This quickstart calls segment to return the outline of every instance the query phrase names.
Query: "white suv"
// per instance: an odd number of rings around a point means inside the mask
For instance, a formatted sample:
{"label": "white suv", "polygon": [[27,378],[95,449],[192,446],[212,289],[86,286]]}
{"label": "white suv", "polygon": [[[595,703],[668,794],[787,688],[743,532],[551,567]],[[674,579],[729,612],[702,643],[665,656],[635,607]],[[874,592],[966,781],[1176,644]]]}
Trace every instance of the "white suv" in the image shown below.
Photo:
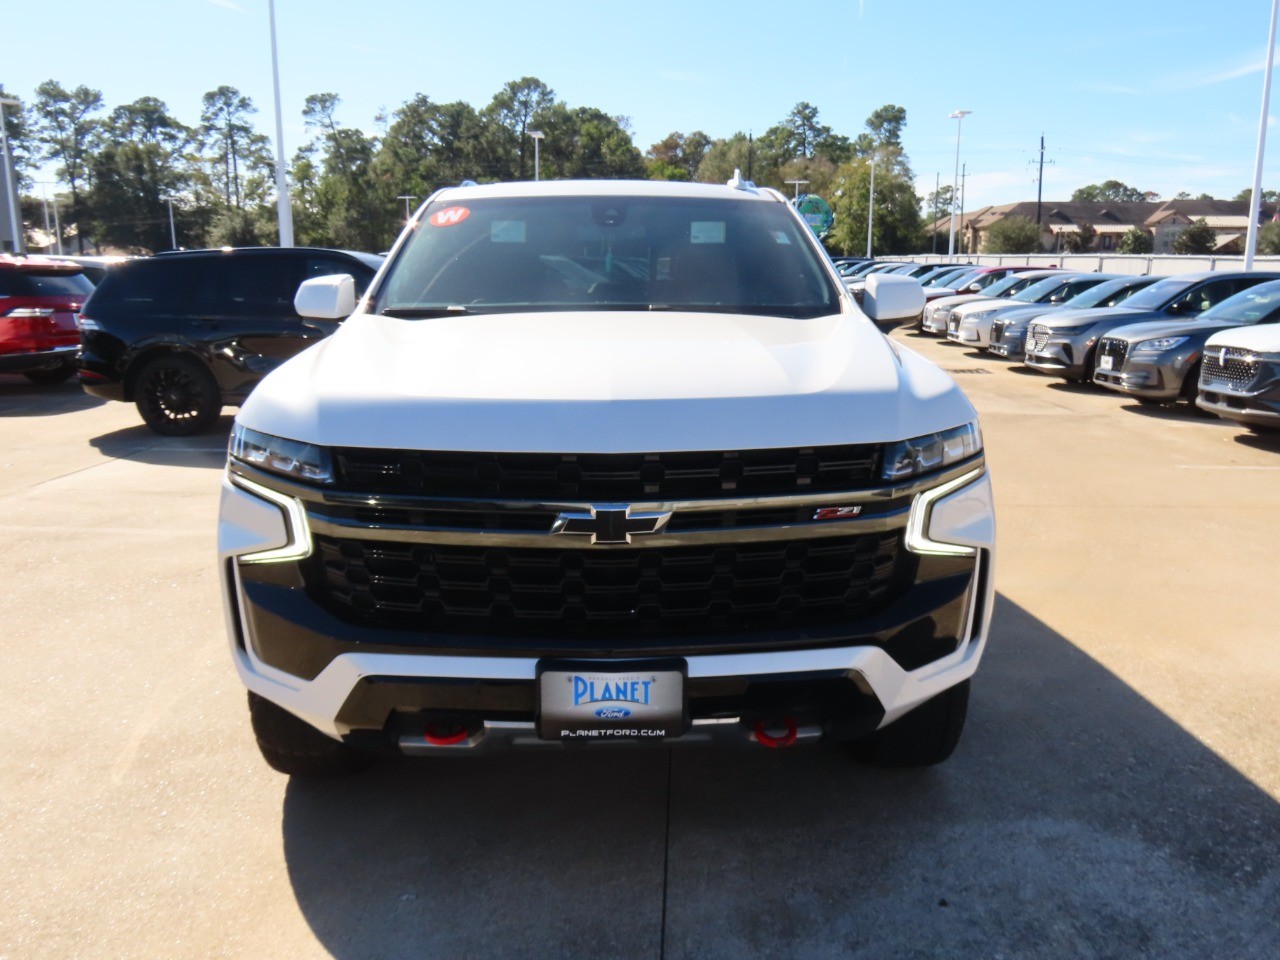
{"label": "white suv", "polygon": [[292,775],[355,769],[377,749],[424,755],[460,754],[511,745],[724,741],[779,747],[822,739],[849,742],[856,757],[878,764],[915,765],[943,761],[957,744],[991,616],[995,522],[976,413],[950,377],[883,336],[870,321],[914,317],[924,301],[915,280],[871,277],[860,311],[804,221],[781,194],[737,179],[724,186],[614,181],[466,185],[437,192],[416,214],[361,302],[343,277],[307,281],[296,298],[301,314],[345,321],[336,334],[281,366],[258,386],[237,416],[223,488],[219,542],[232,656],[248,691],[254,729],[267,762]]}

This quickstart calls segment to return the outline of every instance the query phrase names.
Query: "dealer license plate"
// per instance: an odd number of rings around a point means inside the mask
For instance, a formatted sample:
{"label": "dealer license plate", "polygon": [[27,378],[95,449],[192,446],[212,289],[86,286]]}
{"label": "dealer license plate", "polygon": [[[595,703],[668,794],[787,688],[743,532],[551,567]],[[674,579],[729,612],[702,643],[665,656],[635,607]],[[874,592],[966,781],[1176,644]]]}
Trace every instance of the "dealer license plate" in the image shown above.
{"label": "dealer license plate", "polygon": [[684,734],[687,724],[685,689],[686,666],[681,659],[604,664],[590,661],[544,661],[538,665],[538,728],[540,738],[572,742],[655,741]]}
{"label": "dealer license plate", "polygon": [[1105,371],[1110,371],[1113,367],[1113,357],[1109,355],[1103,355],[1099,357],[1098,368]]}

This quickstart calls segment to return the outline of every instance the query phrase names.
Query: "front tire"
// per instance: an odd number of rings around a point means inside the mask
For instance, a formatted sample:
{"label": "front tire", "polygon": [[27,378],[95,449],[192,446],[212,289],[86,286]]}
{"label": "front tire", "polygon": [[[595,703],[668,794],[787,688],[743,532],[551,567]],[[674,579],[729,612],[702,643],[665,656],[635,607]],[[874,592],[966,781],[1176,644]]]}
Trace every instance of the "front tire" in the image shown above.
{"label": "front tire", "polygon": [[849,744],[847,750],[854,760],[869,766],[887,768],[925,767],[941,763],[950,757],[959,742],[967,715],[970,681],[966,680],[927,701],[904,716],[864,738]]}
{"label": "front tire", "polygon": [[339,741],[331,739],[284,709],[252,692],[248,692],[248,701],[251,723],[259,749],[265,761],[276,771],[292,776],[307,777],[331,777],[355,773],[370,766],[372,758]]}
{"label": "front tire", "polygon": [[139,373],[134,390],[138,410],[147,425],[157,433],[167,436],[189,436],[203,432],[211,427],[220,415],[222,407],[219,388],[212,375],[202,363],[183,356],[173,355],[157,358],[147,363]]}

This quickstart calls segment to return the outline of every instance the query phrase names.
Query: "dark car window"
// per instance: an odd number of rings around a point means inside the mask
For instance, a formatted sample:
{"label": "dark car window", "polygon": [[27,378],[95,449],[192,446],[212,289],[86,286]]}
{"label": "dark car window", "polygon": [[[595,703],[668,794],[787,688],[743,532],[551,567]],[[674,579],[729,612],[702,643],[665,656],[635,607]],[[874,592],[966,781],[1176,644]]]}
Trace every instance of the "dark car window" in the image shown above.
{"label": "dark car window", "polygon": [[1060,277],[1043,278],[1030,284],[1013,295],[1011,299],[1021,302],[1032,303],[1040,303],[1045,301],[1065,283],[1064,278]]}
{"label": "dark car window", "polygon": [[131,261],[108,272],[93,294],[91,305],[94,316],[110,310],[121,310],[136,315],[149,315],[183,310],[207,288],[204,282],[207,262],[203,259],[154,258]]}
{"label": "dark car window", "polygon": [[1107,280],[1074,295],[1067,304],[1074,309],[1114,306],[1125,301],[1154,282],[1155,278],[1130,278],[1126,277]]}
{"label": "dark car window", "polygon": [[1205,321],[1231,321],[1247,324],[1275,322],[1280,316],[1280,280],[1259,284],[1230,297],[1203,313],[1199,319]]}
{"label": "dark car window", "polygon": [[289,256],[264,256],[242,255],[216,258],[211,271],[215,302],[218,310],[237,315],[260,317],[284,317],[293,315],[293,299],[299,283],[297,258]]}
{"label": "dark car window", "polygon": [[1172,312],[1187,314],[1199,314],[1253,284],[1246,278],[1226,278],[1207,282],[1188,291],[1171,303],[1168,309]]}
{"label": "dark car window", "polygon": [[364,265],[334,257],[316,256],[308,256],[304,263],[302,280],[338,274],[347,274],[353,276],[357,298],[363,295],[375,272]]}
{"label": "dark car window", "polygon": [[1158,281],[1125,301],[1123,307],[1139,310],[1155,310],[1160,309],[1193,286],[1194,281],[1176,278],[1167,278]]}
{"label": "dark car window", "polygon": [[0,270],[0,296],[49,296],[87,298],[93,291],[93,284],[80,273],[70,273],[66,271],[51,271],[45,272],[24,269],[20,270]]}

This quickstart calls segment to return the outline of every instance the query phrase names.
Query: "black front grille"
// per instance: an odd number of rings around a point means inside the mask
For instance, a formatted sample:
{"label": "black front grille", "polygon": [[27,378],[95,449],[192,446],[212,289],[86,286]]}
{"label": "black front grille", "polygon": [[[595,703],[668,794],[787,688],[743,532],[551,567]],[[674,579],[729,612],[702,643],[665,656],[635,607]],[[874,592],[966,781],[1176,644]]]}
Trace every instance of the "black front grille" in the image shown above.
{"label": "black front grille", "polygon": [[901,531],[805,541],[639,549],[545,549],[466,547],[316,538],[316,553],[308,563],[307,580],[313,596],[340,617],[373,626],[436,632],[475,632],[584,639],[718,632],[824,623],[866,616],[891,600],[910,578],[910,555],[900,549]]}
{"label": "black front grille", "polygon": [[1126,359],[1130,341],[1116,338],[1103,338],[1100,342],[1098,350],[1099,358],[1106,356],[1113,358],[1109,369],[1114,372],[1122,369]]}
{"label": "black front grille", "polygon": [[879,484],[880,445],[843,445],[823,447],[731,451],[618,454],[563,454],[412,451],[340,448],[334,451],[337,469],[336,488],[372,495],[417,495],[445,497],[626,502],[744,496],[763,496],[861,489]]}
{"label": "black front grille", "polygon": [[1208,347],[1205,352],[1203,358],[1201,383],[1205,386],[1224,386],[1238,390],[1247,390],[1257,378],[1259,367],[1252,352],[1238,348],[1218,348]]}

